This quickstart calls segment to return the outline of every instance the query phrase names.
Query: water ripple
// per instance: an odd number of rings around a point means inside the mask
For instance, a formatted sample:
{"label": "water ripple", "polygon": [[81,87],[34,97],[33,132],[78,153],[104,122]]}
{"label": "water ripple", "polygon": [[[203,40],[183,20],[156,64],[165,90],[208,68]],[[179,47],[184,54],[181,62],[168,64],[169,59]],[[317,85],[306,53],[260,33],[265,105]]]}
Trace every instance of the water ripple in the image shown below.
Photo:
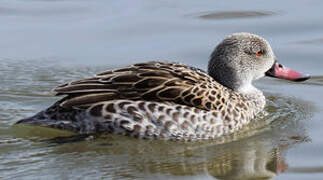
{"label": "water ripple", "polygon": [[218,11],[216,12],[210,12],[200,13],[202,14],[197,17],[204,19],[213,20],[219,20],[232,19],[251,18],[259,18],[263,17],[276,15],[277,13],[270,11]]}

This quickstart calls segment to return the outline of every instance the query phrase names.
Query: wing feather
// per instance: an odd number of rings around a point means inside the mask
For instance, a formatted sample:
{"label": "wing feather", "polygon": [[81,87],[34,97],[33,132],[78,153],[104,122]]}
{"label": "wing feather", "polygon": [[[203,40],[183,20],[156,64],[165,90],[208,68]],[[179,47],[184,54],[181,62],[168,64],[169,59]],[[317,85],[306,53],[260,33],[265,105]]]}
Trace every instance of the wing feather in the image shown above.
{"label": "wing feather", "polygon": [[[52,90],[56,95],[67,95],[61,102],[61,106],[66,107],[85,107],[98,102],[120,99],[145,100],[154,101],[165,101],[193,106],[203,109],[211,109],[215,107],[209,104],[217,103],[210,101],[216,98],[209,98],[209,96],[214,96],[219,93],[222,93],[222,96],[226,95],[225,91],[221,92],[224,87],[215,81],[203,71],[199,69],[183,65],[184,64],[157,62],[149,62],[145,63],[140,63],[120,69],[108,70],[98,74],[93,77],[70,82],[57,87]],[[217,92],[211,92],[215,90],[213,89],[217,89]]]}

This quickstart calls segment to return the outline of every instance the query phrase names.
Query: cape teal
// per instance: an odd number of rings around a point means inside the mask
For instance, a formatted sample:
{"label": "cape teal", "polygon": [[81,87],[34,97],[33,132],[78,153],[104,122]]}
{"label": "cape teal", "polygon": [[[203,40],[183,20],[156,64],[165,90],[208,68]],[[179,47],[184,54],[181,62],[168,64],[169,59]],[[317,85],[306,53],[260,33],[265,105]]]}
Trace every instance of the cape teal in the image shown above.
{"label": "cape teal", "polygon": [[142,138],[185,140],[210,139],[229,134],[237,131],[254,119],[256,115],[265,108],[265,98],[262,92],[253,86],[252,82],[266,75],[274,77],[296,81],[306,80],[310,77],[285,67],[278,63],[268,42],[259,36],[248,33],[235,33],[225,38],[215,49],[211,55],[208,65],[208,74],[202,70],[182,64],[155,61],[135,64],[124,68],[108,70],[89,78],[70,82],[57,87],[52,90],[56,95],[66,96],[47,109],[29,118],[23,119],[17,122],[27,124],[56,128],[82,134],[103,133],[111,133],[127,135]]}

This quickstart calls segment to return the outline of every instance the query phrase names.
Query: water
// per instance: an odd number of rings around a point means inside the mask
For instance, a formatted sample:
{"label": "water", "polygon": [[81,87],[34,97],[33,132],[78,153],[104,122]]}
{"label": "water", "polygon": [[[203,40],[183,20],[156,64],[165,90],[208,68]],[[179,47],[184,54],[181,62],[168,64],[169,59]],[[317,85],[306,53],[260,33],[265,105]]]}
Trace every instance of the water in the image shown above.
{"label": "water", "polygon": [[[2,0],[0,6],[0,178],[7,179],[58,179],[102,179],[192,179],[323,179],[323,141],[321,137],[323,106],[322,88],[323,84],[322,66],[323,44],[322,1],[257,1],[206,1],[182,0],[178,1],[162,0],[114,0],[110,1],[60,0]],[[132,138],[109,135],[94,137],[75,136],[71,133],[36,127],[22,127],[12,126],[17,120],[31,115],[55,102],[58,98],[50,95],[50,89],[64,82],[90,76],[103,70],[149,60],[160,60],[177,61],[205,69],[210,52],[223,37],[234,32],[255,32],[270,41],[278,59],[283,64],[313,75],[312,79],[302,83],[293,83],[280,80],[265,78],[255,84],[266,93],[267,100],[266,115],[242,131],[231,136],[213,141],[191,143],[137,140]]]}

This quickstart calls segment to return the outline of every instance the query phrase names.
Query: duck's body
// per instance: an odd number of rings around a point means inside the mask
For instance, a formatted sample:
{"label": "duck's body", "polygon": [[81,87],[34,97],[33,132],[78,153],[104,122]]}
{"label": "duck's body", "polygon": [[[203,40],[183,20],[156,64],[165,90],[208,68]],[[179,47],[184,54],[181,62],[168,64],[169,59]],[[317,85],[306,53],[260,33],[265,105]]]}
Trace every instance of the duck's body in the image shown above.
{"label": "duck's body", "polygon": [[[239,35],[229,37],[233,40],[228,42],[228,38],[219,45],[212,55],[209,65],[209,74],[199,69],[176,63],[154,62],[141,63],[119,69],[106,71],[90,78],[72,82],[58,87],[53,90],[57,95],[67,95],[52,106],[30,118],[17,122],[44,126],[73,131],[77,133],[95,133],[108,132],[146,138],[195,140],[214,138],[237,131],[244,125],[249,123],[265,106],[265,98],[261,91],[252,86],[251,81],[264,75],[275,63],[274,56],[267,42],[256,35],[247,34],[250,41],[258,43],[257,52],[263,49],[268,52],[262,56],[267,61],[257,61],[252,65],[247,64],[243,61],[237,62],[230,59],[227,54],[229,43],[235,52],[240,53],[241,49],[233,45],[245,39]],[[254,70],[258,66],[263,66],[260,73]],[[243,55],[241,59],[250,57]]]}
{"label": "duck's body", "polygon": [[77,133],[87,133],[110,132],[140,137],[170,139],[186,139],[213,138],[236,131],[249,122],[265,106],[265,99],[260,91],[252,97],[234,92],[218,83],[211,77],[201,70],[180,64],[160,62],[149,62],[134,65],[120,69],[107,71],[88,79],[68,83],[53,89],[54,93],[68,95],[66,97],[49,108],[24,121],[35,124],[73,131]]}

